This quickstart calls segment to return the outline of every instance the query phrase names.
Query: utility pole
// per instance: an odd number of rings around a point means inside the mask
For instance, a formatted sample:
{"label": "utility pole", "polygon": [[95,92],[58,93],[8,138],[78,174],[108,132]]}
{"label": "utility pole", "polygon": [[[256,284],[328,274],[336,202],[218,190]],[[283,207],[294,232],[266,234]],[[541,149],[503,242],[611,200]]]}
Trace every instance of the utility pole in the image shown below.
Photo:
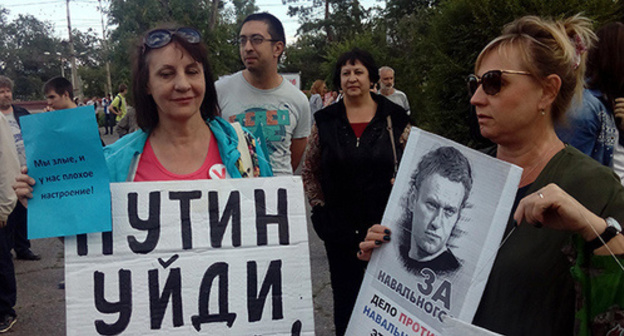
{"label": "utility pole", "polygon": [[217,19],[218,13],[219,0],[213,0],[212,3],[212,10],[211,17],[210,21],[209,28],[211,32],[212,33],[215,27]]}
{"label": "utility pole", "polygon": [[112,95],[113,94],[112,89],[112,85],[110,69],[109,54],[108,46],[106,38],[106,26],[104,25],[103,10],[101,0],[98,0],[100,8],[102,28],[102,32],[103,36],[102,41],[102,46],[104,51],[104,55],[106,62],[107,85],[107,93]]}
{"label": "utility pole", "polygon": [[71,80],[73,88],[74,93],[74,97],[79,97],[79,99],[82,99],[82,89],[78,82],[78,78],[76,62],[76,58],[73,41],[71,25],[69,4],[70,0],[66,0],[67,17],[69,40],[70,53],[71,67],[71,76],[72,76]]}
{"label": "utility pole", "polygon": [[331,30],[330,26],[328,21],[330,13],[329,8],[330,8],[329,4],[329,0],[325,0],[325,26],[327,37],[327,39],[330,43],[332,41]]}

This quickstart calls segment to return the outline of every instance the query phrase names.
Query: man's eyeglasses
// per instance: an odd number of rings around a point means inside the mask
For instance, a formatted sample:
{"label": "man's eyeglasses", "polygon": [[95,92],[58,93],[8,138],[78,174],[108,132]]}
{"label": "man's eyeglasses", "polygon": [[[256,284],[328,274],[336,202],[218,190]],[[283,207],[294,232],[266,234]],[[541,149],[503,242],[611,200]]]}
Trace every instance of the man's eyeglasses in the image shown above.
{"label": "man's eyeglasses", "polygon": [[187,42],[191,44],[196,44],[201,41],[201,37],[200,33],[196,30],[192,28],[185,27],[173,30],[165,29],[159,29],[149,32],[147,36],[143,40],[144,45],[152,49],[156,49],[161,48],[167,45],[171,42],[174,35],[178,36]]}
{"label": "man's eyeglasses", "polygon": [[471,73],[466,80],[468,89],[468,91],[471,98],[474,95],[480,85],[483,85],[483,89],[486,94],[491,95],[495,95],[500,92],[502,85],[502,74],[532,75],[531,73],[523,71],[507,70],[492,70],[485,73],[480,77]]}
{"label": "man's eyeglasses", "polygon": [[244,46],[246,45],[248,41],[250,41],[252,45],[257,46],[261,44],[266,41],[275,42],[279,41],[277,40],[271,39],[267,39],[261,35],[252,35],[252,36],[248,38],[247,36],[239,36],[238,41],[238,42],[240,46]]}

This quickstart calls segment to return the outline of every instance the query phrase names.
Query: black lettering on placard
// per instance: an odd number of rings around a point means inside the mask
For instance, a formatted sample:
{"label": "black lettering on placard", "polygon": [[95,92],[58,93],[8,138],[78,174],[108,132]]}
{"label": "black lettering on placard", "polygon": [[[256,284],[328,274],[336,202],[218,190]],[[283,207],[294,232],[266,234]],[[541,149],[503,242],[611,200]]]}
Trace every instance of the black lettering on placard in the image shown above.
{"label": "black lettering on placard", "polygon": [[301,334],[302,326],[302,322],[299,320],[298,320],[294,322],[291,329],[291,336],[300,336]]}
{"label": "black lettering on placard", "polygon": [[[102,232],[102,253],[105,255],[113,255],[113,239],[112,232]],[[85,234],[80,234],[76,236],[77,252],[78,256],[84,256],[88,254],[88,236]]]}
{"label": "black lettering on placard", "polygon": [[155,248],[158,242],[160,234],[160,214],[161,210],[160,201],[160,191],[149,192],[149,197],[148,218],[144,221],[138,217],[138,194],[134,192],[128,194],[128,217],[130,225],[137,230],[143,230],[147,231],[147,236],[144,242],[140,242],[133,236],[128,236],[127,239],[131,250],[135,253],[147,254]]}
{"label": "black lettering on placard", "polygon": [[231,218],[232,228],[232,245],[236,247],[241,246],[241,212],[240,195],[239,191],[233,191],[231,192],[221,218],[219,218],[219,211],[218,192],[211,191],[208,195],[209,208],[210,232],[211,246],[215,248],[220,248],[222,245],[223,237],[228,223]]}
{"label": "black lettering on placard", "polygon": [[255,322],[261,319],[264,306],[270,289],[272,290],[272,320],[278,320],[283,318],[282,297],[282,283],[281,270],[282,260],[273,260],[270,263],[259,293],[257,290],[257,263],[254,261],[248,261],[247,264],[248,283],[247,288],[247,300],[248,316],[249,322]]}
{"label": "black lettering on placard", "polygon": [[433,289],[433,285],[435,282],[436,278],[435,274],[431,269],[425,268],[420,272],[424,279],[423,279],[425,286],[419,283],[417,286],[420,292],[425,295],[429,295],[432,293]]}
{"label": "black lettering on placard", "polygon": [[130,321],[132,310],[132,295],[131,270],[120,269],[118,273],[119,279],[119,301],[115,302],[110,302],[105,299],[104,288],[104,273],[98,271],[94,272],[94,298],[96,309],[100,312],[106,314],[120,314],[116,322],[109,324],[101,320],[96,320],[95,325],[97,332],[101,335],[116,335],[122,333],[127,327]]}
{"label": "black lettering on placard", "polygon": [[113,253],[113,239],[112,232],[103,232],[102,235],[102,251],[103,255],[112,255]]}
{"label": "black lettering on placard", "polygon": [[180,268],[171,268],[161,295],[159,292],[160,288],[159,284],[158,269],[153,269],[148,271],[149,292],[150,304],[150,329],[160,329],[162,324],[166,309],[170,301],[172,302],[172,308],[173,326],[178,327],[183,325],[182,295],[181,290],[181,273]]}
{"label": "black lettering on placard", "polygon": [[266,207],[266,198],[264,190],[258,189],[254,190],[256,213],[257,245],[262,246],[268,244],[267,229],[267,224],[278,224],[279,236],[279,243],[282,245],[289,245],[289,226],[287,212],[287,193],[286,189],[280,188],[278,191],[278,204],[277,208],[278,213],[275,215],[268,215]]}
{"label": "black lettering on placard", "polygon": [[172,200],[180,200],[180,211],[181,225],[182,243],[183,249],[192,249],[192,234],[190,214],[190,201],[193,199],[197,199],[201,198],[201,191],[185,191],[183,192],[169,192],[169,198]]}
{"label": "black lettering on placard", "polygon": [[446,309],[450,309],[451,293],[451,284],[448,280],[444,280],[440,286],[436,291],[432,297],[432,300],[437,301],[441,301],[443,302]]}
{"label": "black lettering on placard", "polygon": [[88,254],[87,234],[80,234],[76,236],[76,238],[77,252],[78,256],[84,256]]}
{"label": "black lettering on placard", "polygon": [[[219,262],[212,265],[208,268],[204,275],[200,286],[198,314],[191,317],[192,324],[197,331],[201,331],[201,324],[207,323],[226,322],[227,326],[231,328],[236,318],[236,313],[229,313],[228,292],[228,271],[229,265],[223,262]],[[210,314],[209,309],[209,302],[213,280],[217,277],[219,278],[218,285],[218,302],[219,312],[216,314]]]}

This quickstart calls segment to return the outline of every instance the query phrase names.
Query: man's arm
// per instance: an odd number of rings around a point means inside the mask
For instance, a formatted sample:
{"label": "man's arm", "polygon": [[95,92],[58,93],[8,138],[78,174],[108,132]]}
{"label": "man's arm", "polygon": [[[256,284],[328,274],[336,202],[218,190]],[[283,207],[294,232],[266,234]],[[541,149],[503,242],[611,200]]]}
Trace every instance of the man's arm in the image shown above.
{"label": "man's arm", "polygon": [[121,102],[121,101],[118,95],[117,97],[114,98],[109,108],[110,111],[117,116],[121,114],[120,109],[119,111],[119,106]]}
{"label": "man's arm", "polygon": [[299,165],[307,144],[307,138],[299,138],[297,139],[292,139],[290,150],[291,150],[291,165],[294,173],[295,169],[296,170]]}

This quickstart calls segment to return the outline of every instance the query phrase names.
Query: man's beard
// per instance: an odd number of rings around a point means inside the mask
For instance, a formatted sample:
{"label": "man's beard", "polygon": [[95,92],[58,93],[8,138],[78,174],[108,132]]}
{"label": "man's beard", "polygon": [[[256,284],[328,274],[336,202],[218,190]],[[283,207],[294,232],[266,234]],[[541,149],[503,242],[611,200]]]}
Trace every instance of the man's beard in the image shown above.
{"label": "man's beard", "polygon": [[11,106],[11,101],[7,99],[1,99],[0,102],[0,110],[6,110],[10,108]]}
{"label": "man's beard", "polygon": [[387,86],[385,84],[381,83],[380,84],[380,89],[383,90],[389,90],[393,88],[393,84],[391,84]]}

